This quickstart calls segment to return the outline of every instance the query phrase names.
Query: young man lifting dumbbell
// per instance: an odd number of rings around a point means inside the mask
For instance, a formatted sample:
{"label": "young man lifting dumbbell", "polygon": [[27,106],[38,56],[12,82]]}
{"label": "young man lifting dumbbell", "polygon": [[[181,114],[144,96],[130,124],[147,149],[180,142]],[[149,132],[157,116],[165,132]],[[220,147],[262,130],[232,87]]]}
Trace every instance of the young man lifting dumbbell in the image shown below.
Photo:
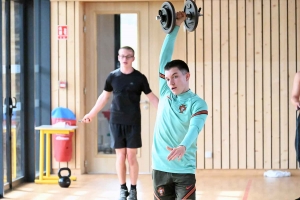
{"label": "young man lifting dumbbell", "polygon": [[179,28],[182,23],[186,18],[185,12],[176,12],[176,25],[172,32],[167,34],[161,49],[159,71],[160,75],[159,86],[160,95],[155,127],[154,131],[152,151],[152,158],[154,199],[159,200],[189,199],[196,200],[196,192],[195,182],[197,141],[198,133],[202,130],[208,114],[207,103],[196,94],[190,90],[189,85],[190,73],[187,64],[181,60],[171,60],[174,48],[174,45]]}

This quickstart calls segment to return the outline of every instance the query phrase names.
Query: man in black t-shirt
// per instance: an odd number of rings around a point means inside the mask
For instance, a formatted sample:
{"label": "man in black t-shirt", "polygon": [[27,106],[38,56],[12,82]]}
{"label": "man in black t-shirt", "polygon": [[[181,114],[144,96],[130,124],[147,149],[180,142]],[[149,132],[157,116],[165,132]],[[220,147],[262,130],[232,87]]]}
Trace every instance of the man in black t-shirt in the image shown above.
{"label": "man in black t-shirt", "polygon": [[[120,68],[113,71],[107,77],[104,89],[91,111],[83,117],[82,122],[89,123],[107,103],[112,93],[113,93],[113,98],[110,111],[110,131],[112,135],[111,147],[116,150],[116,167],[119,180],[121,185],[120,200],[125,200],[129,195],[128,199],[133,200],[137,199],[136,184],[137,184],[138,172],[139,168],[136,156],[138,148],[142,147],[141,132],[141,122],[140,99],[141,93],[144,92],[152,104],[157,108],[158,103],[158,99],[155,94],[152,93],[147,78],[141,73],[133,68],[132,64],[135,59],[134,55],[134,51],[131,47],[125,46],[120,49],[118,59],[120,63]],[[126,165],[125,163],[127,157],[129,165],[131,188],[129,193],[126,184]]]}

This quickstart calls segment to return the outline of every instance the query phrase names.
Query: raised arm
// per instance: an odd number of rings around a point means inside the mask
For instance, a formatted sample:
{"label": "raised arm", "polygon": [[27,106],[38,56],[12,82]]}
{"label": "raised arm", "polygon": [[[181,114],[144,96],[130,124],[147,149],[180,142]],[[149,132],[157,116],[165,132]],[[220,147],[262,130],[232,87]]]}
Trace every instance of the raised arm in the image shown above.
{"label": "raised arm", "polygon": [[160,96],[164,95],[165,93],[169,91],[169,89],[165,80],[164,68],[167,63],[171,61],[174,49],[174,46],[177,35],[181,24],[186,18],[186,17],[185,13],[181,11],[176,13],[176,25],[172,32],[166,35],[164,42],[163,42],[160,54],[159,63],[159,78],[160,76],[159,83],[159,88]]}

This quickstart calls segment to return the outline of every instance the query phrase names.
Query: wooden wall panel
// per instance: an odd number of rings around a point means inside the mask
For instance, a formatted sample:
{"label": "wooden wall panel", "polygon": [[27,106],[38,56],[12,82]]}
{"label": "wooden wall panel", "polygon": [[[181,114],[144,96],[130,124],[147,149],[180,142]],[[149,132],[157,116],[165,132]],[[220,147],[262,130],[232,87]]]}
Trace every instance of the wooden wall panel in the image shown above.
{"label": "wooden wall panel", "polygon": [[[64,107],[68,108],[73,111],[79,119],[81,113],[77,113],[76,110],[81,110],[75,107],[85,107],[80,103],[76,104],[78,97],[80,100],[80,96],[76,96],[76,86],[77,80],[81,80],[81,74],[79,73],[80,69],[74,64],[78,62],[79,67],[80,59],[80,52],[76,51],[76,47],[80,46],[79,42],[76,45],[75,41],[79,41],[79,38],[75,39],[76,34],[80,35],[79,30],[75,28],[75,23],[81,24],[76,20],[75,6],[74,2],[68,1],[70,2],[52,2],[51,5],[51,71],[52,80],[51,82],[52,92],[52,101],[51,105],[52,109],[59,107]],[[72,169],[76,168],[80,168],[80,164],[76,167],[76,161],[79,162],[80,158],[76,157],[79,146],[75,144],[78,142],[79,135],[75,133],[72,139],[72,158],[68,165]],[[58,25],[68,25],[68,39],[58,39]],[[53,169],[57,169],[64,166],[67,166],[67,163],[60,163],[53,159],[52,164]],[[67,88],[59,88],[59,81],[67,81]],[[77,3],[77,12],[80,8],[80,3]]]}
{"label": "wooden wall panel", "polygon": [[54,108],[59,106],[59,102],[58,85],[59,68],[58,59],[59,59],[58,52],[58,43],[57,36],[58,16],[58,2],[52,2],[51,5],[51,107]]}
{"label": "wooden wall panel", "polygon": [[[84,98],[85,100],[86,110],[84,110],[84,113],[88,112],[92,107],[95,103],[96,99],[98,98],[98,94],[94,91],[97,91],[97,77],[95,76],[90,76],[89,77],[88,72],[84,75],[86,76],[86,81],[84,84],[85,90],[86,90]],[[96,149],[92,149],[92,147],[96,147],[94,143],[96,142],[94,138],[92,137],[85,137],[85,143],[86,147],[84,151],[85,155],[85,160],[89,162],[87,167],[86,165],[86,172],[89,172],[89,166],[92,164],[90,160],[90,157],[94,157],[96,153]],[[92,18],[96,18],[96,13],[94,12],[86,12],[90,5],[86,4],[88,5],[85,5],[84,13],[86,16],[86,21],[84,21],[84,26],[86,29],[85,35],[88,34],[92,35],[92,38],[96,38],[96,33],[97,29],[91,30],[90,26],[91,27],[94,26]],[[85,48],[84,52],[85,58],[89,55],[95,55],[91,53],[92,52],[97,52],[97,47],[92,44],[96,42],[92,39],[88,39],[84,38],[86,50]],[[94,57],[89,59],[85,59],[85,70],[92,70],[90,66],[97,66],[96,60],[95,56]],[[88,133],[93,133],[93,130],[97,130],[97,123],[89,123],[91,124],[86,124],[84,128],[85,134]],[[90,98],[85,98],[88,94]],[[97,73],[94,70],[93,73]],[[107,164],[110,165],[109,161]]]}
{"label": "wooden wall panel", "polygon": [[272,146],[268,147],[272,149],[272,168],[277,169],[281,168],[280,167],[280,111],[280,103],[279,99],[280,91],[280,79],[279,81],[280,76],[279,69],[280,71],[279,55],[279,27],[279,7],[278,0],[271,0],[271,62],[272,68],[271,66],[271,71],[272,77],[271,75],[272,86],[271,90],[272,100],[271,108],[272,116],[271,128],[272,132]]}
{"label": "wooden wall panel", "polygon": [[[154,112],[157,110],[152,106],[154,105],[149,105],[149,110],[150,110],[147,115],[147,117],[145,113],[142,117],[142,124],[146,124],[142,127],[142,132],[147,134],[147,137],[144,139],[143,137],[143,148],[140,149],[141,153],[141,154],[147,158],[144,160],[148,160],[147,157],[151,158],[151,148],[152,150],[151,142],[147,142],[152,140],[151,134],[149,134],[150,126],[152,131],[151,133],[153,133],[154,123],[155,123],[156,115],[152,116],[150,115],[150,111]],[[149,44],[151,40],[143,40],[143,42],[139,42],[140,54],[140,69],[144,74],[147,78],[148,76],[149,78],[151,69],[149,66],[149,61],[151,58],[151,54],[144,54],[143,56],[143,52],[149,52],[148,50]],[[151,28],[148,23],[143,23],[143,19],[149,19],[149,9],[147,9],[148,5],[145,5],[145,7],[139,6],[143,8],[144,8],[144,12],[138,13],[139,17],[140,20],[138,20],[139,26],[138,35],[142,35],[144,36],[140,38],[149,38],[149,31]],[[151,166],[151,162],[150,160],[146,163],[150,163],[147,169],[150,173],[152,169]],[[141,100],[146,99],[148,100],[145,95],[144,97],[141,97]],[[142,163],[139,168],[142,169]],[[150,81],[151,79],[153,77],[150,77]]]}
{"label": "wooden wall panel", "polygon": [[[58,81],[66,81],[67,79],[67,40],[59,40],[58,43],[58,50],[59,48],[58,55],[58,60],[59,68],[58,77]],[[59,2],[58,5],[58,25],[67,25],[67,3],[65,2]],[[67,90],[65,89],[60,89],[60,87],[58,91],[59,99],[59,106],[63,107],[67,107]]]}
{"label": "wooden wall panel", "polygon": [[[204,1],[203,6],[204,10],[205,10],[203,18],[204,36],[203,35],[204,45],[204,50],[203,48],[204,56],[203,60],[204,70],[204,77],[203,75],[204,83],[204,93],[203,97],[205,100],[207,104],[208,108],[208,114],[204,129],[205,130],[204,135],[205,142],[204,143],[205,152],[213,152],[213,106],[212,83],[212,69],[213,71],[212,64],[212,52],[213,54],[212,43],[213,38],[212,35],[212,11],[211,13],[212,7],[212,2],[210,1]],[[207,169],[213,169],[213,159],[211,158],[206,158],[204,162],[205,162],[205,164],[204,168]]]}
{"label": "wooden wall panel", "polygon": [[246,0],[238,0],[237,3],[238,20],[237,22],[238,30],[237,41],[238,47],[237,45],[238,53],[238,78],[237,76],[238,82],[238,122],[237,120],[238,126],[238,144],[239,148],[238,151],[239,165],[239,169],[247,169],[247,137],[246,139],[247,128],[246,126],[247,122],[246,94],[246,37],[246,19],[245,15],[246,11]]}
{"label": "wooden wall panel", "polygon": [[246,51],[246,81],[247,79],[246,86],[246,108],[245,110],[247,114],[246,121],[246,141],[247,149],[246,158],[247,156],[246,163],[247,169],[254,169],[254,134],[255,136],[254,127],[254,96],[255,98],[254,89],[254,22],[253,1],[246,1],[246,46],[245,44]]}
{"label": "wooden wall panel", "polygon": [[212,52],[213,50],[212,57],[212,96],[213,94],[211,110],[213,120],[213,130],[212,134],[213,138],[213,169],[221,169],[221,111],[221,91],[220,87],[221,81],[220,83],[221,78],[220,55],[220,47],[221,49],[220,42],[221,35],[220,28],[220,1],[212,1],[212,39],[213,37],[212,44]]}
{"label": "wooden wall panel", "polygon": [[280,169],[287,169],[288,167],[288,111],[288,107],[290,96],[289,98],[288,77],[288,49],[287,36],[288,32],[287,25],[287,5],[288,1],[279,1],[279,26],[280,24],[279,31],[280,39],[279,37],[280,44],[279,42],[280,64],[280,93],[280,137]]}
{"label": "wooden wall panel", "polygon": [[[74,76],[74,33],[74,2],[58,2],[58,25],[68,25],[68,36],[67,40],[61,39],[63,40],[58,40],[58,64],[59,68],[58,75],[58,81],[67,81],[67,88],[58,88],[58,92],[59,100],[58,106],[68,108],[74,112],[75,110],[73,97],[75,96],[74,91],[75,93],[74,86],[74,81],[76,80]],[[53,159],[53,167],[59,168],[63,166],[67,166],[66,163],[59,163]],[[75,167],[75,159],[72,159],[68,165],[71,169]],[[75,136],[72,139],[72,149],[75,149]],[[75,153],[73,153],[72,156],[74,158]]]}
{"label": "wooden wall panel", "polygon": [[[155,18],[158,14],[157,8],[160,8],[162,3],[160,2],[149,2],[149,16],[153,16],[149,18],[149,24],[151,24],[152,28],[149,28],[149,41],[156,41],[154,42],[149,42],[149,50],[148,50],[150,54],[149,66],[151,66],[152,70],[150,70],[148,80],[150,81],[150,85],[152,90],[154,94],[159,95],[159,74],[158,70],[159,62],[159,57],[161,46],[163,42],[165,36],[159,24],[161,24]],[[150,144],[152,147],[152,142],[154,126],[155,122],[156,110],[152,109],[154,110],[150,110],[151,120],[150,124],[151,122],[150,139]],[[152,159],[150,158],[149,157],[150,161],[150,162],[152,166]],[[153,59],[156,58],[158,59]]]}
{"label": "wooden wall panel", "polygon": [[271,58],[271,36],[270,38],[271,30],[271,4],[269,0],[263,0],[263,56],[263,109],[264,129],[263,127],[264,143],[264,169],[268,169],[272,168],[272,138],[271,119],[272,121],[271,104],[272,100],[271,95]]}
{"label": "wooden wall panel", "polygon": [[230,162],[230,169],[238,169],[239,164],[238,163],[238,122],[237,124],[238,118],[238,66],[237,61],[238,55],[237,40],[237,12],[237,4],[236,0],[229,0],[229,57],[230,74],[229,81],[230,81],[229,88],[229,103],[230,107],[229,120],[230,144],[230,156],[229,154]]}
{"label": "wooden wall panel", "polygon": [[255,150],[254,148],[255,159],[255,163],[254,165],[255,169],[263,169],[263,75],[262,58],[263,54],[262,33],[262,3],[259,1],[254,1],[254,100],[255,98],[254,107],[255,111],[254,122],[254,129],[255,127],[254,134],[255,132],[254,138]]}
{"label": "wooden wall panel", "polygon": [[[83,29],[84,23],[83,16],[84,12],[84,8],[83,3],[75,2],[75,16],[74,18],[75,22],[74,26],[75,42],[75,78],[74,82],[75,88],[75,94],[74,98],[75,102],[75,113],[78,119],[81,119],[82,116],[84,116],[85,112],[84,89],[85,85],[85,73],[84,50],[84,34]],[[79,173],[81,174],[85,172],[84,164],[85,156],[84,151],[85,153],[85,143],[84,126],[78,126],[76,133],[76,138],[75,145],[76,143],[75,152],[75,168],[80,170]]]}
{"label": "wooden wall panel", "polygon": [[[195,65],[196,69],[195,76],[196,80],[195,81],[195,92],[202,98],[204,98],[204,64],[203,66],[204,60],[204,50],[205,52],[204,43],[204,25],[203,27],[204,22],[203,17],[200,17],[198,22],[198,26],[196,30],[195,31]],[[203,169],[205,164],[205,133],[205,128],[203,128],[199,135],[197,143],[198,148],[197,153],[197,167]],[[203,0],[198,0],[196,1],[195,1],[198,7],[202,7],[200,8],[203,9]],[[203,15],[203,10],[202,13]],[[210,116],[210,111],[209,114]]]}
{"label": "wooden wall panel", "polygon": [[[75,20],[74,22],[75,16],[75,12],[74,6],[75,8],[74,2],[67,2],[66,7],[67,5],[67,12],[66,23],[68,26],[68,38],[66,42],[66,70],[67,72],[65,81],[67,81],[66,99],[66,103],[67,107],[75,113],[75,82],[77,80],[75,76],[75,46],[74,42],[75,38]],[[72,149],[74,149],[72,156],[72,162],[70,162],[69,167],[73,168],[74,170],[75,166],[76,138],[75,134],[72,140]]]}
{"label": "wooden wall panel", "polygon": [[[196,82],[204,89],[204,98],[209,105],[209,116],[205,126],[205,134],[200,144],[205,146],[203,154],[213,147],[212,165],[209,159],[205,159],[205,166],[198,160],[198,169],[218,169],[221,165],[221,169],[227,169],[228,165],[226,158],[227,153],[230,165],[228,169],[296,169],[294,142],[295,120],[295,112],[289,100],[294,75],[297,70],[297,60],[300,56],[297,55],[297,40],[299,29],[299,2],[293,1],[263,0],[259,1],[247,0],[230,0],[219,1],[204,0],[195,2],[203,5],[203,36],[196,31],[196,69],[200,64],[204,66],[203,73],[197,72],[196,80],[204,79],[203,87],[200,81]],[[229,78],[225,77],[226,66],[224,66],[227,48],[228,48]],[[226,145],[227,131],[229,134],[229,153]],[[215,91],[220,84],[220,95]],[[220,13],[215,12],[220,4]],[[203,155],[198,155],[197,159],[203,159]],[[221,18],[219,26],[216,18]],[[226,38],[228,38],[228,47],[226,47]],[[221,105],[216,99],[222,99]],[[229,11],[227,17],[224,9]],[[201,44],[203,38],[203,46],[197,46]],[[229,102],[229,109],[225,104]],[[215,127],[221,125],[221,129]],[[219,156],[219,149],[222,150]],[[202,50],[204,54],[202,59]]]}
{"label": "wooden wall panel", "polygon": [[220,29],[221,35],[221,43],[220,41],[221,48],[220,52],[222,53],[220,58],[221,62],[220,69],[221,67],[221,85],[220,89],[221,97],[220,96],[221,106],[220,114],[221,120],[221,132],[220,136],[221,140],[221,169],[230,169],[230,114],[229,105],[230,101],[229,94],[230,89],[229,72],[229,33],[229,21],[227,20],[222,21],[222,19],[228,19],[229,15],[228,11],[229,11],[229,1],[220,1],[220,11],[221,31]]}
{"label": "wooden wall panel", "polygon": [[254,10],[253,5],[254,1],[246,1],[246,51],[245,49],[246,55],[246,80],[245,78],[246,86],[246,123],[247,121],[246,128],[246,144],[247,148],[246,153],[246,169],[254,169],[255,160],[254,155],[255,136],[254,119],[255,108],[254,105],[254,63],[254,21],[253,23],[254,17]]}
{"label": "wooden wall panel", "polygon": [[188,64],[191,76],[189,81],[193,84],[190,84],[190,89],[195,92],[195,90],[196,84],[194,84],[196,79],[196,75],[195,56],[196,58],[195,51],[196,53],[195,48],[196,48],[195,43],[195,35],[193,32],[185,31],[186,33],[186,39],[188,42],[186,48],[186,63]]}
{"label": "wooden wall panel", "polygon": [[77,80],[75,76],[75,25],[75,20],[74,22],[75,16],[75,6],[74,2],[67,2],[67,20],[66,25],[67,23],[69,28],[68,31],[68,38],[66,42],[67,46],[66,51],[67,55],[66,68],[67,72],[66,76],[66,80],[68,80],[67,89],[68,87],[67,94],[67,104],[69,109],[73,111],[75,111],[75,98],[74,100],[75,94],[75,81]]}

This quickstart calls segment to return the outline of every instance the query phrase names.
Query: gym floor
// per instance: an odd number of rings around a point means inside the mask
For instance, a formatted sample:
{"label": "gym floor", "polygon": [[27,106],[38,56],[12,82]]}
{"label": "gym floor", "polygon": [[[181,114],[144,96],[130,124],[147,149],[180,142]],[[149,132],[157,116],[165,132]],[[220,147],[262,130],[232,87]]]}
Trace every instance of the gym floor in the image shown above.
{"label": "gym floor", "polygon": [[[265,171],[261,170],[198,170],[196,175],[197,181],[196,186],[197,190],[196,192],[197,200],[293,200],[300,197],[300,192],[299,188],[300,182],[300,170],[287,170],[292,173],[290,177],[272,178],[262,176]],[[77,176],[77,181],[72,181],[70,188],[62,188],[57,184],[47,184],[25,183],[13,190],[5,193],[4,199],[40,200],[109,200],[118,199],[119,195],[119,183],[116,175],[110,174],[104,174],[98,175],[85,174]],[[152,182],[150,174],[140,174],[137,187],[139,200],[153,200],[152,189]],[[129,186],[130,182],[127,174],[127,185]]]}

